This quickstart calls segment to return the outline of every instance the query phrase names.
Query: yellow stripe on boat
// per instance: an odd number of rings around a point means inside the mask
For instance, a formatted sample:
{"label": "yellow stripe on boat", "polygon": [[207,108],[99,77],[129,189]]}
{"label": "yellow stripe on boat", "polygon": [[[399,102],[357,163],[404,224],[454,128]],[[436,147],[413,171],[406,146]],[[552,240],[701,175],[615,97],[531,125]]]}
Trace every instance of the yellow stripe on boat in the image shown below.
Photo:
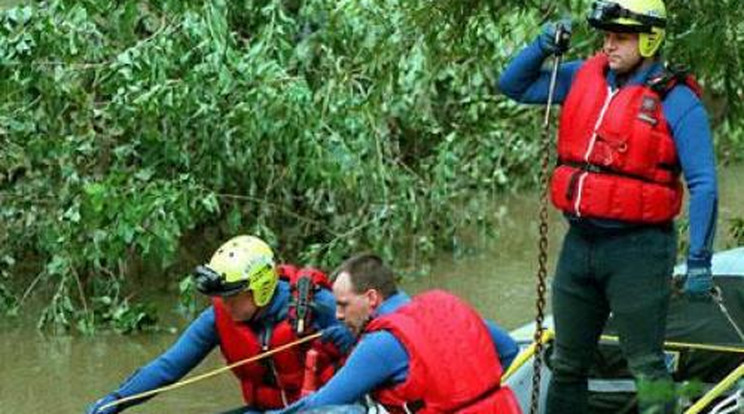
{"label": "yellow stripe on boat", "polygon": [[[744,354],[744,347],[729,346],[725,346],[705,344],[691,343],[687,342],[665,341],[664,344],[664,348],[687,349],[714,351],[718,352],[739,353]],[[619,340],[617,336],[607,335],[601,335],[601,340],[614,342],[618,342]]]}
{"label": "yellow stripe on boat", "polygon": [[744,376],[744,364],[741,364],[733,371],[717,384],[708,392],[685,411],[685,414],[697,414],[707,407],[712,401],[720,396],[735,384],[738,379]]}

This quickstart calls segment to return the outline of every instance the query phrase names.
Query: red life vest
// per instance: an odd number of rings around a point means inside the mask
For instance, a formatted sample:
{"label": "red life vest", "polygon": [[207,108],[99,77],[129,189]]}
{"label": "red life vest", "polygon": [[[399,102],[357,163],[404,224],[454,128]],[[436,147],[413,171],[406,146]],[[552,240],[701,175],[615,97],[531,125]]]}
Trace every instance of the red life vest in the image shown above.
{"label": "red life vest", "polygon": [[512,390],[500,384],[502,372],[498,356],[487,328],[478,314],[458,298],[448,293],[434,290],[417,296],[410,302],[391,314],[376,318],[369,323],[365,332],[371,332],[384,329],[390,332],[401,342],[410,358],[408,378],[402,383],[376,390],[373,396],[392,413],[416,412],[420,414],[425,413],[489,414],[496,413],[514,414],[522,413]]}
{"label": "red life vest", "polygon": [[[577,73],[572,87],[563,105],[558,140],[558,165],[551,178],[551,198],[557,209],[581,217],[612,219],[640,223],[659,223],[671,221],[680,211],[683,191],[679,178],[680,168],[674,143],[662,109],[662,101],[666,94],[677,82],[662,82],[661,78],[654,79],[643,85],[630,85],[611,92],[605,77],[609,65],[606,55],[598,54],[585,62]],[[699,87],[690,76],[681,80],[698,94]]]}
{"label": "red life vest", "polygon": [[[267,358],[233,368],[233,372],[240,381],[245,402],[253,408],[264,410],[281,408],[299,399],[304,377],[304,364],[307,351],[314,349],[318,351],[318,380],[322,385],[331,378],[335,370],[335,364],[342,356],[332,345],[317,340],[294,347]],[[298,339],[288,317],[272,327],[271,332],[256,332],[247,324],[233,321],[220,297],[214,297],[212,301],[221,350],[228,364],[241,361]],[[301,276],[310,276],[316,285],[326,288],[331,287],[325,274],[317,269],[309,268],[298,269],[290,265],[280,265],[278,269],[280,277],[294,286]]]}

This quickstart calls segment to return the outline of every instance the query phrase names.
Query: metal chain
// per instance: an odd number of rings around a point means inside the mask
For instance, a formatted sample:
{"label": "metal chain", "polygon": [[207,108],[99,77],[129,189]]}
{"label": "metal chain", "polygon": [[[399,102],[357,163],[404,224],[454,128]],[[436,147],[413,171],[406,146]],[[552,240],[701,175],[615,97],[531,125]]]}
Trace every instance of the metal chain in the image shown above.
{"label": "metal chain", "polygon": [[548,128],[545,127],[542,146],[542,163],[539,180],[541,191],[539,217],[539,250],[536,292],[537,292],[535,321],[536,327],[534,335],[535,350],[533,364],[532,391],[530,410],[530,414],[538,414],[541,376],[541,369],[543,361],[544,312],[546,301],[547,255],[548,245],[548,206],[547,197],[548,169],[550,157],[549,152],[550,138]]}
{"label": "metal chain", "polygon": [[[539,222],[538,263],[536,294],[536,314],[535,321],[536,327],[534,335],[535,350],[533,364],[532,390],[531,395],[530,414],[538,414],[539,410],[540,385],[541,381],[541,370],[544,356],[543,349],[544,320],[547,271],[548,239],[548,182],[551,141],[550,114],[554,96],[558,69],[563,58],[560,50],[554,57],[549,87],[547,103],[542,128],[541,147],[542,161],[539,176],[539,187],[541,192],[540,199]],[[568,39],[563,37],[570,35],[559,26],[556,31],[555,38],[556,44]]]}

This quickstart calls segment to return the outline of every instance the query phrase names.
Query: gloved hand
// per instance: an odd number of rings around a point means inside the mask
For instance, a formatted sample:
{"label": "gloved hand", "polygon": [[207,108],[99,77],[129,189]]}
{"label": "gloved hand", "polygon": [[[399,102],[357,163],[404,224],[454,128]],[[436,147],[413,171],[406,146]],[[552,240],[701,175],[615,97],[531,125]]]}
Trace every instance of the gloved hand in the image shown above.
{"label": "gloved hand", "polygon": [[[571,20],[567,19],[563,19],[557,22],[546,23],[542,28],[542,32],[538,37],[539,46],[545,53],[558,55],[565,53],[568,49],[570,44],[571,28]],[[556,39],[556,33],[560,27],[562,34],[559,39]]]}
{"label": "gloved hand", "polygon": [[709,266],[703,266],[699,267],[695,266],[690,266],[689,263],[682,292],[691,300],[698,301],[712,299],[711,292],[713,288],[712,274]]}
{"label": "gloved hand", "polygon": [[118,395],[111,393],[98,400],[92,404],[87,407],[86,414],[115,414],[119,413],[119,406],[115,405],[102,410],[101,411],[101,407],[111,402],[115,401],[119,399]]}
{"label": "gloved hand", "polygon": [[322,333],[321,340],[323,342],[331,342],[344,354],[348,354],[356,340],[351,332],[346,325],[340,323],[340,324],[333,325],[324,329]]}

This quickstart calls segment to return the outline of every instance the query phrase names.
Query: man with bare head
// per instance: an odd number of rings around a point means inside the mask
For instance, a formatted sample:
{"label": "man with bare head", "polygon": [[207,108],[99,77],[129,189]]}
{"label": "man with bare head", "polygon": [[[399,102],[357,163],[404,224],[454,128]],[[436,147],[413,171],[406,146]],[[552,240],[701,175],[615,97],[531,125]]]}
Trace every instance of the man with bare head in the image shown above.
{"label": "man with bare head", "polygon": [[345,261],[334,273],[333,293],[337,303],[336,317],[348,327],[358,340],[346,363],[328,383],[315,394],[296,403],[282,413],[324,406],[353,403],[369,393],[391,412],[506,413],[520,413],[520,408],[510,389],[501,386],[500,376],[518,352],[517,344],[501,329],[481,317],[467,304],[453,295],[436,289],[411,298],[396,287],[394,273],[378,255],[360,254]]}

